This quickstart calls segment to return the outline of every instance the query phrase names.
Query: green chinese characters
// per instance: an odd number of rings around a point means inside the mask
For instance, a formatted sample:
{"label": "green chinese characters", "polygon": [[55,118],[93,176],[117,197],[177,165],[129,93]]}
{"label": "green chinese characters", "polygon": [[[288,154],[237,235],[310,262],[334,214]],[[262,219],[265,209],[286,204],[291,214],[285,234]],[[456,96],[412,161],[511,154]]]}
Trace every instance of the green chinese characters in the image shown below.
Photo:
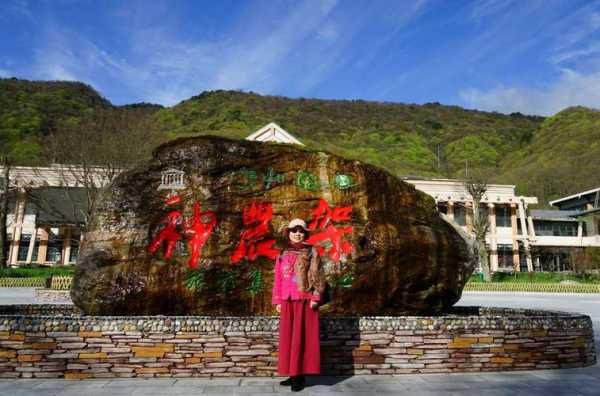
{"label": "green chinese characters", "polygon": [[297,186],[302,189],[310,191],[317,191],[320,186],[319,180],[317,176],[309,172],[302,170],[297,173],[296,182]]}
{"label": "green chinese characters", "polygon": [[345,190],[350,189],[358,185],[354,183],[353,179],[350,175],[342,174],[339,173],[335,175],[333,185],[337,188],[341,190]]}

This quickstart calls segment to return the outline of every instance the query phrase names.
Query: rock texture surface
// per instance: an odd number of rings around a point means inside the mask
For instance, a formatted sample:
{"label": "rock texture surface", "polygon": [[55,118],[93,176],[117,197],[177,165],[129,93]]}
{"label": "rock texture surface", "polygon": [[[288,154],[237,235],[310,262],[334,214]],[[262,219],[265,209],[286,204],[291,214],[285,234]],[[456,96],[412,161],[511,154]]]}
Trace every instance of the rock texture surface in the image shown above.
{"label": "rock texture surface", "polygon": [[173,315],[198,314],[227,315],[265,314],[273,311],[271,300],[274,258],[286,244],[285,227],[291,218],[304,218],[311,227],[311,241],[319,250],[328,279],[334,290],[333,301],[323,309],[335,314],[433,314],[442,312],[458,301],[463,287],[474,267],[473,242],[441,217],[432,198],[379,168],[322,152],[307,151],[294,146],[230,140],[212,137],[179,139],[159,147],[149,162],[118,177],[106,190],[84,239],[71,293],[74,303],[88,314],[110,315],[121,314],[158,314]]}

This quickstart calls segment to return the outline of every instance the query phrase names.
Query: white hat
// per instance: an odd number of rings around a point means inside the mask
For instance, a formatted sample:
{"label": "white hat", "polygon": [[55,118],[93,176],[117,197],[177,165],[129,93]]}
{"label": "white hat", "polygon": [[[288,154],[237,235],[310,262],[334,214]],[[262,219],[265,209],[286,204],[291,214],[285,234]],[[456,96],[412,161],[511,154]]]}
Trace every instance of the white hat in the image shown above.
{"label": "white hat", "polygon": [[287,227],[287,229],[292,229],[298,226],[299,226],[305,230],[305,231],[309,231],[308,230],[307,226],[304,220],[297,218],[292,220],[291,220]]}

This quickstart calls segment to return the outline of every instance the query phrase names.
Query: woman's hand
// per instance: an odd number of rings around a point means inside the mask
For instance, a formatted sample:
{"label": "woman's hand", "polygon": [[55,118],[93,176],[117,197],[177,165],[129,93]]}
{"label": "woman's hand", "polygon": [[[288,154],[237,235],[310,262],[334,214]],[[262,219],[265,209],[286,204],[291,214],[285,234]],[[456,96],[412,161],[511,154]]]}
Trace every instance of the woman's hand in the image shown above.
{"label": "woman's hand", "polygon": [[318,309],[319,305],[320,304],[316,301],[311,301],[310,305],[311,309],[316,310]]}
{"label": "woman's hand", "polygon": [[281,306],[282,305],[278,304],[276,306],[276,311],[279,313],[281,313]]}

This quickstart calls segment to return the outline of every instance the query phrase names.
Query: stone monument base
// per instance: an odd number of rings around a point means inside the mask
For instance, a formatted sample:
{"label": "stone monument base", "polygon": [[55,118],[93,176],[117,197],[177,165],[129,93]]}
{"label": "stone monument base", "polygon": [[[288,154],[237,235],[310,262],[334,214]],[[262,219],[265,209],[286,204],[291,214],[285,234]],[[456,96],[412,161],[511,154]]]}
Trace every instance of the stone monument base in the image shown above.
{"label": "stone monument base", "polygon": [[[0,378],[64,378],[68,379],[141,377],[210,377],[275,376],[277,363],[278,317],[170,317],[166,316],[96,317],[82,315],[75,307],[64,305],[28,306],[0,306]],[[321,320],[322,374],[329,375],[475,372],[569,368],[593,365],[596,361],[592,324],[589,316],[557,312],[516,309],[468,307],[456,309],[445,316],[427,317],[345,317],[323,316]]]}

